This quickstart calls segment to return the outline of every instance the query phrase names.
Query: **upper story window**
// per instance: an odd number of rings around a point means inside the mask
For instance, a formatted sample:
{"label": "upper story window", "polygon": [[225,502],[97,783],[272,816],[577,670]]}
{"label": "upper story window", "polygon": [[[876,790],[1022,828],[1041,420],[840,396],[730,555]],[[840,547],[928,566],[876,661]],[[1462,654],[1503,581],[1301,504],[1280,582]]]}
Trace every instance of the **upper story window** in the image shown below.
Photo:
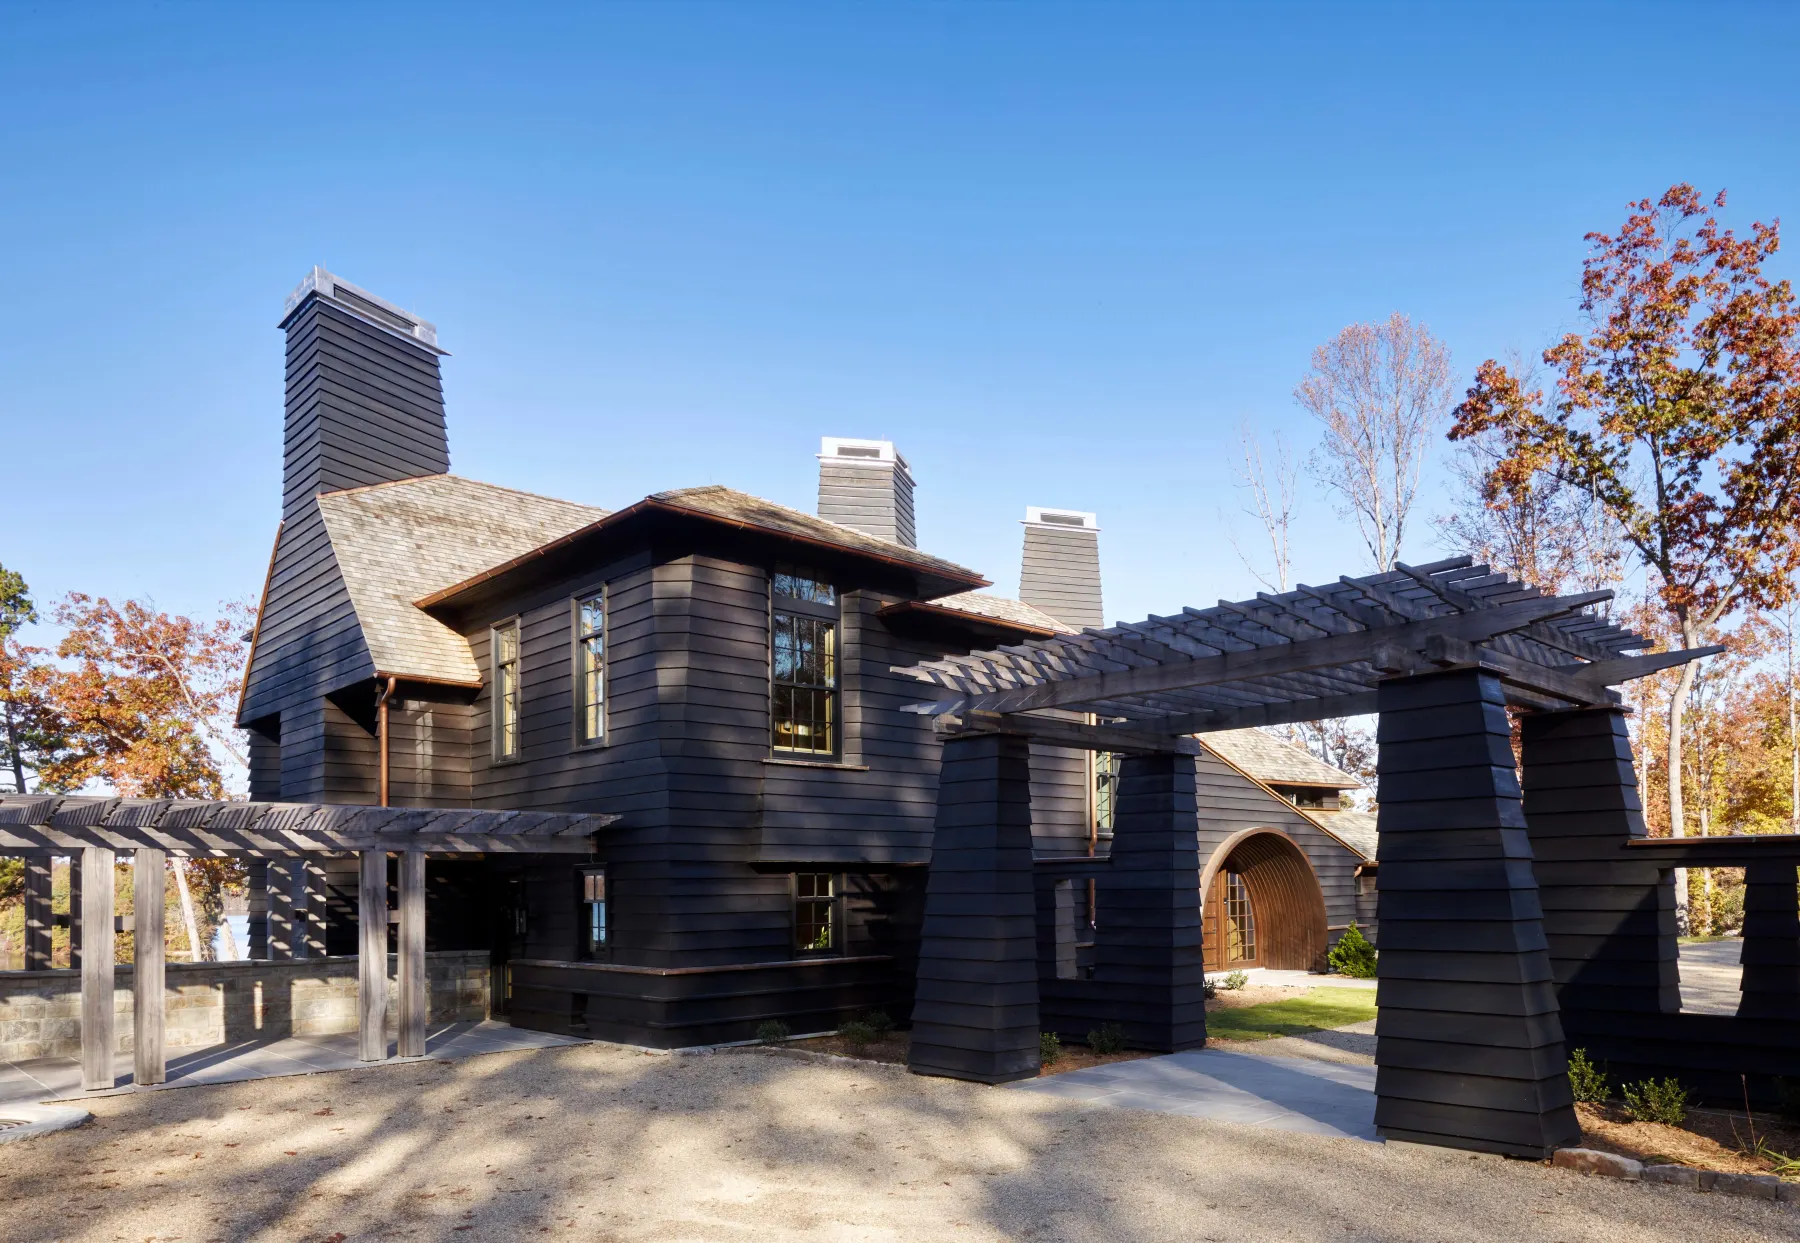
{"label": "upper story window", "polygon": [[521,695],[520,682],[520,645],[518,623],[511,622],[492,628],[493,693],[492,708],[493,744],[495,758],[505,760],[515,759],[519,756]]}
{"label": "upper story window", "polygon": [[774,574],[771,643],[772,707],[772,747],[778,752],[823,757],[834,755],[839,745],[838,702],[838,593],[834,586],[814,570],[779,564]]}
{"label": "upper story window", "polygon": [[1095,752],[1094,757],[1094,825],[1096,837],[1100,840],[1108,840],[1113,836],[1121,756],[1107,752]]}
{"label": "upper story window", "polygon": [[575,602],[575,696],[577,741],[585,744],[603,740],[605,732],[604,615],[604,595],[598,593]]}

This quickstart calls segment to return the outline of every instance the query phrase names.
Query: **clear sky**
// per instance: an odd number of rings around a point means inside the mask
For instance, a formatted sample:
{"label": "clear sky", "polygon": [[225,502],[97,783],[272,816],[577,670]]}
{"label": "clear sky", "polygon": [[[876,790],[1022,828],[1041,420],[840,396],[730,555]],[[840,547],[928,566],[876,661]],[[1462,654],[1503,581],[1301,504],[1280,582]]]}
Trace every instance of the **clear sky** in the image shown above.
{"label": "clear sky", "polygon": [[[1533,348],[1572,325],[1583,232],[1616,227],[1628,202],[1683,180],[1732,192],[1732,223],[1783,215],[1800,228],[1800,6],[1697,5],[701,4],[540,7],[0,4],[0,452],[5,458],[0,556],[47,599],[72,588],[200,612],[259,590],[278,513],[283,297],[315,262],[438,323],[457,473],[614,508],[661,488],[719,482],[811,510],[820,434],[893,438],[917,474],[922,545],[1016,589],[1022,509],[1034,503],[1098,511],[1109,617],[1132,618],[1255,590],[1222,531],[1239,503],[1227,465],[1241,420],[1310,444],[1314,433],[1290,396],[1314,346],[1348,323],[1407,311],[1448,341],[1461,387],[1482,358]],[[1297,541],[1296,574],[1311,582],[1366,568],[1352,531],[1309,486]],[[1440,552],[1424,520],[1404,552],[1417,561]]]}

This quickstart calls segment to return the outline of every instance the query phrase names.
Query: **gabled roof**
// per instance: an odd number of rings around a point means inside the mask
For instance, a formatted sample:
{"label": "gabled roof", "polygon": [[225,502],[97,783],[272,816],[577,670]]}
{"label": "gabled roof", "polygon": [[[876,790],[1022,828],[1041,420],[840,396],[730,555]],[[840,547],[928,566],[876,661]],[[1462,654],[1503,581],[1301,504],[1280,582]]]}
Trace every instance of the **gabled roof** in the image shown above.
{"label": "gabled roof", "polygon": [[1364,784],[1357,778],[1319,760],[1303,748],[1256,728],[1215,731],[1200,737],[1201,744],[1249,775],[1266,784],[1312,786],[1338,790],[1359,788]]}
{"label": "gabled roof", "polygon": [[977,572],[910,547],[877,538],[797,510],[719,484],[654,493],[629,507],[603,515],[580,527],[432,591],[419,594],[414,601],[421,609],[450,604],[478,587],[570,545],[576,540],[614,528],[645,513],[677,514],[786,539],[837,552],[861,556],[907,569],[942,583],[974,587],[989,585]]}
{"label": "gabled roof", "polygon": [[1340,840],[1360,852],[1365,861],[1376,862],[1378,857],[1378,819],[1375,814],[1352,810],[1331,810],[1308,809],[1302,812]]}
{"label": "gabled roof", "polygon": [[376,672],[382,675],[470,685],[480,684],[480,672],[464,637],[414,605],[413,601],[605,517],[603,509],[535,495],[450,475],[435,475],[322,494],[317,503]]}
{"label": "gabled roof", "polygon": [[1014,629],[1028,635],[1042,637],[1071,632],[1071,628],[1041,610],[1017,600],[981,592],[969,591],[941,597],[930,601],[907,601],[888,606],[881,611],[884,616],[897,612],[948,615],[958,615]]}

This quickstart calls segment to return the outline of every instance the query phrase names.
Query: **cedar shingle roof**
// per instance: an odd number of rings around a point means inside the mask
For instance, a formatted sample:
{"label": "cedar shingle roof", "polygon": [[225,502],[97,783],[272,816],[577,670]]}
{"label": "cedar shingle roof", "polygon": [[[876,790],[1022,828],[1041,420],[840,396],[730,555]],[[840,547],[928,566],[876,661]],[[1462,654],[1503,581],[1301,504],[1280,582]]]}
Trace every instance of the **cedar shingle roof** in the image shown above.
{"label": "cedar shingle roof", "polygon": [[452,475],[436,475],[323,494],[317,501],[375,669],[381,674],[477,685],[481,675],[465,638],[414,605],[414,601],[605,517],[606,510],[504,488]]}
{"label": "cedar shingle roof", "polygon": [[980,592],[971,591],[938,598],[929,602],[929,607],[950,610],[1050,634],[1071,633],[1072,629],[1043,611],[1021,601]]}
{"label": "cedar shingle roof", "polygon": [[1304,749],[1284,741],[1260,729],[1247,728],[1209,733],[1198,737],[1201,744],[1249,775],[1266,784],[1315,786],[1342,790],[1362,787],[1363,782],[1349,774],[1319,760]]}
{"label": "cedar shingle roof", "polygon": [[889,560],[904,563],[933,574],[983,585],[987,581],[977,572],[910,547],[877,538],[845,526],[718,484],[653,493],[647,500],[667,508],[683,509],[704,517],[752,527],[813,542],[825,543]]}
{"label": "cedar shingle roof", "polygon": [[1335,836],[1361,853],[1365,861],[1376,861],[1378,856],[1377,816],[1367,812],[1348,810],[1336,811],[1309,809],[1304,812]]}

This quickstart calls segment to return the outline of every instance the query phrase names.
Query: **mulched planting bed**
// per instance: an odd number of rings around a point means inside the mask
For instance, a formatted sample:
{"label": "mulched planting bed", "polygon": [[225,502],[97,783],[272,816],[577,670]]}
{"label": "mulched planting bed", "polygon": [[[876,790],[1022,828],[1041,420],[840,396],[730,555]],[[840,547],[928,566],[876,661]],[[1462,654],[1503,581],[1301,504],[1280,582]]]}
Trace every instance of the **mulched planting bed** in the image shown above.
{"label": "mulched planting bed", "polygon": [[1681,1126],[1629,1120],[1619,1104],[1596,1105],[1583,1103],[1575,1106],[1583,1131],[1581,1146],[1629,1157],[1649,1164],[1670,1163],[1729,1173],[1774,1174],[1800,1178],[1800,1164],[1786,1161],[1786,1155],[1800,1156],[1800,1127],[1773,1115],[1751,1115],[1706,1109],[1690,1109]]}
{"label": "mulched planting bed", "polygon": [[[857,1044],[835,1034],[802,1040],[785,1042],[784,1047],[892,1064],[906,1064],[911,1037],[908,1032],[894,1031],[875,1041]],[[1102,1065],[1154,1056],[1150,1053],[1130,1050],[1113,1054],[1096,1055],[1084,1045],[1064,1044],[1054,1064],[1039,1068],[1040,1077]]]}

